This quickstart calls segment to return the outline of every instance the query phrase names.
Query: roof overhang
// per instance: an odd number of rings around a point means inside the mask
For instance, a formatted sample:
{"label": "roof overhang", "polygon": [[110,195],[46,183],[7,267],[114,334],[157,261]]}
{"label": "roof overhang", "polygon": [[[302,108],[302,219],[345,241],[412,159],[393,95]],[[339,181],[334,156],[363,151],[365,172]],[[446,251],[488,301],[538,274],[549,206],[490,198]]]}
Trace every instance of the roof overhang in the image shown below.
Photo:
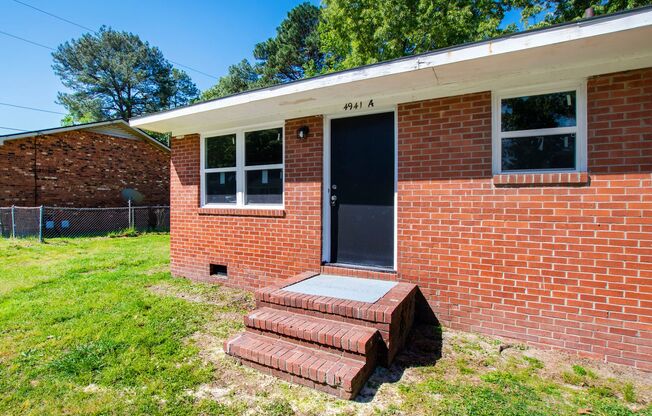
{"label": "roof overhang", "polygon": [[[112,120],[88,123],[78,125],[58,127],[49,129],[38,130],[18,133],[0,136],[0,145],[7,141],[61,133],[71,131],[87,130],[123,138],[137,138],[143,140],[169,152],[171,149],[141,130],[132,126],[125,121],[121,120]],[[121,134],[120,131],[123,131],[127,134]],[[112,127],[113,131],[107,129]]]}
{"label": "roof overhang", "polygon": [[633,11],[584,20],[543,29],[523,32],[491,40],[453,47],[424,54],[243,93],[130,120],[132,126],[160,132],[170,132],[175,136],[320,114],[332,114],[341,112],[345,103],[373,100],[376,108],[387,107],[401,103],[439,97],[565,80],[583,79],[590,76],[652,66],[652,8],[641,8]]}

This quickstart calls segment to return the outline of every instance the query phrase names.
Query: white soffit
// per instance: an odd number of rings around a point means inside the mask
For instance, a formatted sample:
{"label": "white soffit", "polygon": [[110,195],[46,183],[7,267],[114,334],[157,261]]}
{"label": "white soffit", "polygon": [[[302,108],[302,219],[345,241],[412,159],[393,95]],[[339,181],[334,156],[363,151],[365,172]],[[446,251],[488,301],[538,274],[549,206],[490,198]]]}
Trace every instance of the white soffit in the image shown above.
{"label": "white soffit", "polygon": [[437,51],[430,53],[240,94],[130,120],[132,126],[162,132],[172,132],[174,136],[305,116],[341,112],[345,103],[362,101],[365,105],[373,98],[375,108],[387,107],[398,103],[524,85],[538,84],[652,66],[652,7],[632,12],[582,21],[549,29],[521,33],[508,37]]}

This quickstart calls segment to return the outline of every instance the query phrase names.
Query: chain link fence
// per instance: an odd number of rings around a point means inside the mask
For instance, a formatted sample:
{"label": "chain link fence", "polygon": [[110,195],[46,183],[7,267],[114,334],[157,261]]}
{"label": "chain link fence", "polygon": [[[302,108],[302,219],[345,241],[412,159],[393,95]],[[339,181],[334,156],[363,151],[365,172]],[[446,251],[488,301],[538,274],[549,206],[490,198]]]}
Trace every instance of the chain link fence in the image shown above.
{"label": "chain link fence", "polygon": [[169,206],[133,206],[114,208],[82,208],[42,207],[14,207],[0,208],[0,236],[7,238],[37,237],[41,240],[47,238],[103,236],[128,230],[135,230],[141,232],[169,232],[170,224],[170,211]]}

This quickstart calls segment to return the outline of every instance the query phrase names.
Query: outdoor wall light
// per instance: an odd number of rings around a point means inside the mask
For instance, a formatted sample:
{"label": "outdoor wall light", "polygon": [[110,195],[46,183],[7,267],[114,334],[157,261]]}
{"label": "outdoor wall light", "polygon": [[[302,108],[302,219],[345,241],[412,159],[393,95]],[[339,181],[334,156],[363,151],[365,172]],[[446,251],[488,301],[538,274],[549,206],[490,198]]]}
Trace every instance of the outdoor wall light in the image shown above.
{"label": "outdoor wall light", "polygon": [[297,139],[300,140],[306,139],[309,133],[309,127],[307,126],[301,126],[297,131]]}

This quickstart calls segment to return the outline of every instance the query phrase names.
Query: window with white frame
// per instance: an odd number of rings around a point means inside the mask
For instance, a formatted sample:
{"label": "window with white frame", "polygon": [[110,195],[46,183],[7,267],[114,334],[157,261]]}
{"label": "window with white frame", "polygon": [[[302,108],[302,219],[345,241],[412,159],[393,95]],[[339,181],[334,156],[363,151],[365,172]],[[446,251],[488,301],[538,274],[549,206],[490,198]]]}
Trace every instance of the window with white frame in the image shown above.
{"label": "window with white frame", "polygon": [[241,130],[226,134],[212,135],[202,138],[202,206],[259,207],[269,206],[278,207],[283,205],[283,127]]}
{"label": "window with white frame", "polygon": [[581,86],[511,95],[494,95],[494,173],[564,171],[576,171],[585,170],[586,139],[585,128],[585,92]]}

